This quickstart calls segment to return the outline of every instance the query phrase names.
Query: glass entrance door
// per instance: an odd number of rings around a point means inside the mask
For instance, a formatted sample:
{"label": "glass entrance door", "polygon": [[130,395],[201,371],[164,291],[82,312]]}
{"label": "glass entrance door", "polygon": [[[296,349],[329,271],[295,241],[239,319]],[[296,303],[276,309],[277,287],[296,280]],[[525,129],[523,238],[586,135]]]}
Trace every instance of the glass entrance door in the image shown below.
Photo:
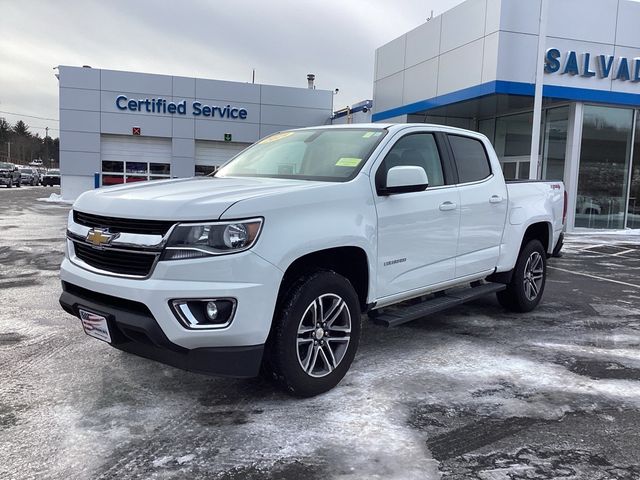
{"label": "glass entrance door", "polygon": [[581,150],[576,207],[575,226],[580,227],[610,229],[620,229],[625,227],[625,213],[627,209],[627,191],[631,152],[634,110],[630,109],[585,105],[584,110]]}
{"label": "glass entrance door", "polygon": [[627,214],[627,228],[640,229],[640,126],[639,124],[640,110],[636,117],[635,137],[633,159],[631,171],[631,177],[629,193],[629,200]]}

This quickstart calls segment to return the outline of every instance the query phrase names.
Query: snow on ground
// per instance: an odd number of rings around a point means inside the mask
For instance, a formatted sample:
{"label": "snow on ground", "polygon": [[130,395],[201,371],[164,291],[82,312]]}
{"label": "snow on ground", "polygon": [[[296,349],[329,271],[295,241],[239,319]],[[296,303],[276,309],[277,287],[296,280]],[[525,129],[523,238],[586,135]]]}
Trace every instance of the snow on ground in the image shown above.
{"label": "snow on ground", "polygon": [[[94,478],[99,479],[195,478],[232,479],[491,479],[558,478],[595,480],[640,478],[640,291],[632,285],[640,275],[640,249],[625,236],[613,250],[598,248],[601,236],[568,236],[564,257],[549,262],[560,270],[550,269],[543,303],[533,313],[516,315],[503,311],[492,297],[390,330],[365,322],[361,346],[351,370],[337,389],[313,399],[292,399],[266,381],[211,378],[189,373],[117,351],[84,335],[78,321],[64,313],[57,304],[60,289],[57,272],[62,256],[67,206],[35,201],[39,191],[21,193],[21,203],[2,196],[0,224],[0,451],[0,479]],[[572,272],[619,280],[632,286],[577,275]]]}

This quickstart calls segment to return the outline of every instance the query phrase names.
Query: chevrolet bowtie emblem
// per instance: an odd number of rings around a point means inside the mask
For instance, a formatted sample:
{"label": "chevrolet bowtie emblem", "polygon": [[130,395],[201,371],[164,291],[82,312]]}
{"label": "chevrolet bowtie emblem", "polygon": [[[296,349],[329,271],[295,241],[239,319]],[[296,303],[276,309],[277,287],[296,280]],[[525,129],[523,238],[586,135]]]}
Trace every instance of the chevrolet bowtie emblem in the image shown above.
{"label": "chevrolet bowtie emblem", "polygon": [[119,233],[111,233],[107,230],[109,229],[92,228],[88,233],[86,237],[86,241],[91,244],[98,247],[108,245],[115,239],[119,236]]}

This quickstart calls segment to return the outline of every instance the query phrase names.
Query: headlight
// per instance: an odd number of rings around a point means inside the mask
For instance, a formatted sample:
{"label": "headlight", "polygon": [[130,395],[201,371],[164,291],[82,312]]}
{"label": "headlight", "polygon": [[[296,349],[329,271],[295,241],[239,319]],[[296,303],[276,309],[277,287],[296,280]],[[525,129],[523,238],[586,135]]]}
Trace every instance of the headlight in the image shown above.
{"label": "headlight", "polygon": [[240,252],[251,248],[255,242],[261,230],[262,218],[238,221],[184,224],[177,225],[171,233],[161,260],[170,260],[187,259]]}

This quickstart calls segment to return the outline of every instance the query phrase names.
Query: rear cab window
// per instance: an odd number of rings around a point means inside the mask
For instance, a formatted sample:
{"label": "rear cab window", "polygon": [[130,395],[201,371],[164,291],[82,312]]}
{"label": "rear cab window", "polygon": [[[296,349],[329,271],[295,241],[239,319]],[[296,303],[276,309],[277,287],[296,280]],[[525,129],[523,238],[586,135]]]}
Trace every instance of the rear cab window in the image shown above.
{"label": "rear cab window", "polygon": [[448,138],[454,157],[459,179],[459,183],[469,183],[483,180],[489,177],[492,173],[489,159],[485,148],[483,142],[477,139],[453,134],[449,134]]}

